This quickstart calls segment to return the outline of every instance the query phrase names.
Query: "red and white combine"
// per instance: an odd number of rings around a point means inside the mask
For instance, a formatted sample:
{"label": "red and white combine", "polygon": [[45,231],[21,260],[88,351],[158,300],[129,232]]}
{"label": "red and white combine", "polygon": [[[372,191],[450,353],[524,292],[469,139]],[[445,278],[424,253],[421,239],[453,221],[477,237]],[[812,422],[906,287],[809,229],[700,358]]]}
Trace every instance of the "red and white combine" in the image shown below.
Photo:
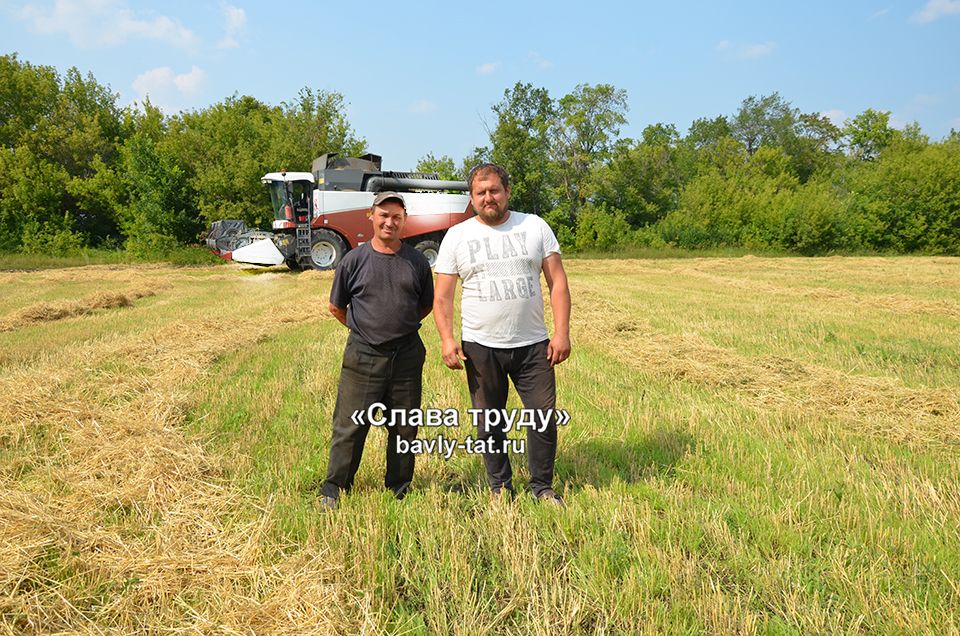
{"label": "red and white combine", "polygon": [[261,180],[268,187],[274,216],[272,232],[251,229],[241,220],[223,220],[214,222],[207,233],[206,244],[216,254],[228,260],[265,266],[285,263],[292,269],[335,269],[346,252],[371,239],[371,225],[366,216],[377,192],[393,190],[404,194],[408,216],[401,238],[423,253],[433,266],[442,236],[448,228],[475,215],[467,194],[452,194],[444,191],[467,192],[467,182],[440,180],[436,174],[381,171],[381,157],[371,154],[356,158],[338,158],[337,153],[328,153],[314,160],[312,172],[278,172],[266,174]]}

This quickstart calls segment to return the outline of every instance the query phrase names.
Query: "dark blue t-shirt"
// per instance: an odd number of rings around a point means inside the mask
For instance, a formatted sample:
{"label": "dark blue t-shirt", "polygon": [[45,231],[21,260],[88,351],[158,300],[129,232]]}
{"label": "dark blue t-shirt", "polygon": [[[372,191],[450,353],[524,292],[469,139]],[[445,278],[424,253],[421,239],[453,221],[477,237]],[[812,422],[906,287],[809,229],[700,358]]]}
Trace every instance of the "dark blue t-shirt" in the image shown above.
{"label": "dark blue t-shirt", "polygon": [[419,251],[404,243],[396,254],[377,253],[368,242],[345,254],[336,270],[329,302],[340,308],[347,308],[347,323],[349,328],[370,344],[377,345],[416,332],[420,326],[420,317],[424,309],[433,305],[433,280],[429,263]]}

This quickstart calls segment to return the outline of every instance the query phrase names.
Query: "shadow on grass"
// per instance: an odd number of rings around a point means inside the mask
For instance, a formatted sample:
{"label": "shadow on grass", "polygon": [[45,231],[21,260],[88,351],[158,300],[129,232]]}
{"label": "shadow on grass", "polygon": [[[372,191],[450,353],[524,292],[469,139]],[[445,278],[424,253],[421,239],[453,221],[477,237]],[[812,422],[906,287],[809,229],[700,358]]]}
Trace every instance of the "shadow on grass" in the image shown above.
{"label": "shadow on grass", "polygon": [[[555,484],[568,492],[587,486],[598,488],[608,486],[615,482],[636,483],[652,478],[672,475],[675,468],[687,455],[696,452],[696,440],[686,429],[662,427],[645,436],[634,439],[594,438],[568,444],[561,442],[555,465]],[[479,454],[475,463],[450,470],[446,475],[429,480],[420,487],[434,484],[447,493],[468,494],[487,491],[488,485]],[[518,493],[526,492],[528,479],[525,455],[511,455],[514,474],[514,485]]]}
{"label": "shadow on grass", "polygon": [[595,438],[576,442],[570,445],[561,444],[556,463],[556,474],[560,480],[571,483],[576,488],[588,485],[596,487],[606,486],[615,481],[634,483],[654,477],[671,475],[676,465],[695,449],[695,440],[688,431],[676,428],[660,428],[639,439]]}
{"label": "shadow on grass", "polygon": [[[599,488],[615,483],[637,483],[648,479],[673,475],[674,468],[688,455],[697,451],[695,438],[685,429],[662,427],[645,436],[636,439],[594,438],[568,444],[561,442],[555,465],[555,484],[568,492],[588,486]],[[481,456],[474,454],[469,462],[458,462],[448,465],[440,473],[427,476],[417,473],[414,478],[414,490],[424,490],[436,487],[442,492],[470,497],[479,493],[486,494],[489,488]],[[518,494],[527,492],[529,476],[524,455],[511,454],[514,477],[514,486]],[[318,496],[324,475],[316,473],[312,479],[304,480],[298,489],[303,493]],[[361,489],[379,489],[383,486],[379,483],[361,484]]]}
{"label": "shadow on grass", "polygon": [[259,276],[267,274],[274,274],[294,276],[300,273],[300,270],[293,270],[285,265],[268,266],[245,265],[237,269],[241,272],[241,274],[249,276]]}

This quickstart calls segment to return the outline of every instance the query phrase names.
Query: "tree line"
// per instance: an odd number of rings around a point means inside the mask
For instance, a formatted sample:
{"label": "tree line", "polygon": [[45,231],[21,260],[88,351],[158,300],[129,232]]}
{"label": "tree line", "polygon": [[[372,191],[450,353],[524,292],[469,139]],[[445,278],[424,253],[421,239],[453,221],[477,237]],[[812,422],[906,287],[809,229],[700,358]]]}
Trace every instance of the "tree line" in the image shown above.
{"label": "tree line", "polygon": [[[747,97],[734,113],[695,120],[684,135],[671,123],[646,126],[638,140],[620,137],[629,112],[626,92],[606,84],[581,85],[559,99],[533,84],[517,83],[493,106],[488,143],[457,162],[449,156],[425,155],[416,169],[437,172],[443,178],[463,178],[470,167],[484,160],[502,164],[512,176],[512,208],[544,216],[566,248],[608,250],[625,246],[732,247],[810,254],[862,251],[960,254],[960,134],[953,131],[943,140],[931,142],[916,123],[894,130],[888,112],[869,109],[838,126],[818,113],[802,113],[778,94]],[[89,247],[126,249],[136,254],[157,255],[178,245],[194,243],[213,219],[240,218],[252,226],[268,227],[271,216],[268,196],[258,179],[281,165],[296,170],[323,152],[362,155],[367,144],[348,124],[342,94],[303,88],[294,100],[271,106],[250,96],[233,96],[207,108],[166,116],[150,102],[122,109],[111,90],[73,68],[61,75],[53,67],[31,65],[12,54],[0,57],[0,250],[63,254]]]}

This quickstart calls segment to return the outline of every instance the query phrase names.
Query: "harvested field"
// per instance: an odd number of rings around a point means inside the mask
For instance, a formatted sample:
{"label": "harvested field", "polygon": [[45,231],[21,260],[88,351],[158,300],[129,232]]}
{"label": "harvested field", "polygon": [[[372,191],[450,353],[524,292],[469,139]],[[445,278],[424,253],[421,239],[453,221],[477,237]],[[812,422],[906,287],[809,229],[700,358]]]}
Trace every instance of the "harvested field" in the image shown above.
{"label": "harvested field", "polygon": [[131,306],[134,300],[155,295],[154,289],[135,289],[124,293],[118,292],[97,292],[91,296],[75,300],[66,300],[55,302],[43,302],[34,304],[15,311],[0,319],[0,331],[11,331],[30,324],[60,320],[66,318],[89,314],[97,310]]}
{"label": "harvested field", "polygon": [[[382,493],[384,435],[372,431],[354,490],[335,513],[320,513],[315,502],[326,464],[330,421],[345,330],[325,312],[332,274],[236,268],[88,267],[61,271],[0,273],[0,624],[7,633],[526,633],[960,633],[960,260],[946,258],[750,259],[567,262],[574,299],[574,356],[558,369],[559,402],[573,417],[560,434],[556,484],[569,504],[564,510],[543,509],[526,497],[492,504],[484,491],[480,458],[463,453],[418,458],[415,492],[400,503]],[[443,368],[431,319],[421,331],[428,349],[423,403],[463,411],[469,406],[464,378]],[[452,430],[421,430],[422,437],[472,435],[467,425]],[[518,487],[527,485],[524,458],[513,462]]]}

